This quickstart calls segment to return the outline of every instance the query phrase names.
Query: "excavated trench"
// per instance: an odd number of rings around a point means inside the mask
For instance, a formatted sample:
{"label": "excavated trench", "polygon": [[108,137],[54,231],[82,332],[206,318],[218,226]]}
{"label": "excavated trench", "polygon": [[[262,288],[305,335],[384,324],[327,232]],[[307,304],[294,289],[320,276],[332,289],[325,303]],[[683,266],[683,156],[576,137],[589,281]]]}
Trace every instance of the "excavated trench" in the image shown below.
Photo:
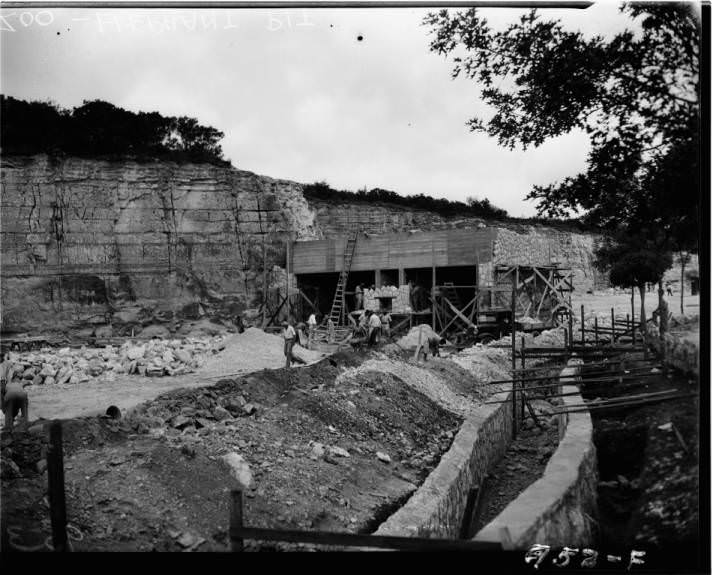
{"label": "excavated trench", "polygon": [[[600,553],[616,555],[627,561],[631,550],[644,550],[647,555],[647,565],[653,568],[669,567],[675,569],[694,568],[699,555],[698,508],[698,485],[699,463],[697,451],[698,435],[696,398],[682,398],[663,402],[591,411],[599,474],[597,539],[596,546]],[[632,377],[622,383],[584,384],[581,395],[587,400],[610,399],[626,395],[656,392],[673,388],[679,391],[691,392],[697,390],[697,383],[681,373],[671,370],[668,375],[663,373],[649,377]],[[634,369],[640,365],[641,356],[626,364],[626,369]],[[584,375],[595,368],[584,368]]]}

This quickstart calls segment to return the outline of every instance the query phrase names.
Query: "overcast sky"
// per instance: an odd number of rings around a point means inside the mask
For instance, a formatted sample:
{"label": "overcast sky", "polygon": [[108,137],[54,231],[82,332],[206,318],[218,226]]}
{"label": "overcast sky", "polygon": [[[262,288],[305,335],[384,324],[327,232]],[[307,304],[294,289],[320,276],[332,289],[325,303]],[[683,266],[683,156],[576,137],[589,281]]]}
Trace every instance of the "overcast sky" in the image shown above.
{"label": "overcast sky", "polygon": [[[477,85],[466,78],[451,80],[451,62],[429,51],[429,34],[422,21],[427,10],[404,9],[272,10],[50,10],[52,11],[1,9],[2,93],[23,99],[50,100],[63,107],[76,107],[84,100],[101,99],[133,111],[157,111],[165,115],[189,115],[224,132],[223,149],[227,158],[238,168],[306,183],[322,180],[339,189],[384,188],[406,195],[421,193],[456,200],[484,196],[514,216],[533,216],[536,207],[523,199],[534,184],[547,184],[582,171],[588,146],[584,134],[574,133],[525,152],[506,150],[485,135],[469,132],[465,122],[485,106],[477,100]],[[561,18],[568,28],[609,35],[631,25],[609,1],[584,10],[542,10],[543,15]],[[503,25],[519,17],[523,11],[509,8],[481,10],[493,24]]]}

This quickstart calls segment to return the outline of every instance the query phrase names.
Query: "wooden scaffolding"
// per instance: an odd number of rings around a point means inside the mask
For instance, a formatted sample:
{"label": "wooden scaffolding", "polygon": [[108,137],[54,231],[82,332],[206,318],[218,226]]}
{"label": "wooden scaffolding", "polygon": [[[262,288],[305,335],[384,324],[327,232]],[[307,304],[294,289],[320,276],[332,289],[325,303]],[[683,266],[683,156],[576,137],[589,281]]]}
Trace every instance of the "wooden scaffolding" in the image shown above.
{"label": "wooden scaffolding", "polygon": [[[497,265],[494,269],[495,284],[500,287],[506,287],[511,293],[512,285],[516,286],[515,293],[516,317],[525,317],[540,320],[549,325],[559,325],[572,313],[571,294],[573,290],[573,272],[570,268],[562,267],[554,263],[547,265],[536,266],[514,265]],[[507,299],[507,305],[511,305],[511,294]]]}

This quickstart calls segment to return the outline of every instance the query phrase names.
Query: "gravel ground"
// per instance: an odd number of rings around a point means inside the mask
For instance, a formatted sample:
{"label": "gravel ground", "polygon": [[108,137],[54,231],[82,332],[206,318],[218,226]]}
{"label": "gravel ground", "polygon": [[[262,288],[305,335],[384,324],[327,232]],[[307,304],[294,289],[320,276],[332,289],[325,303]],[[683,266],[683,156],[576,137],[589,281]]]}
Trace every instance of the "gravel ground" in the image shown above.
{"label": "gravel ground", "polygon": [[[226,377],[248,371],[255,371],[267,368],[277,368],[283,366],[285,362],[284,349],[284,340],[279,336],[267,333],[257,328],[250,327],[241,334],[235,334],[224,340],[225,349],[215,356],[208,358],[196,375],[200,377]],[[322,353],[305,349],[295,345],[293,351],[294,355],[308,364],[318,360],[325,356]]]}

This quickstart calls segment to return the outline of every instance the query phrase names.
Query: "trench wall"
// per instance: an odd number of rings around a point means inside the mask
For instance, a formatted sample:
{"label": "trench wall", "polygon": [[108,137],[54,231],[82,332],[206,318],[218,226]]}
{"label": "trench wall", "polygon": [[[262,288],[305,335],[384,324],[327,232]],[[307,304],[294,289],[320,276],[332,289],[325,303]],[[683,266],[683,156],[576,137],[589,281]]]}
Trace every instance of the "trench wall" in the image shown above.
{"label": "trench wall", "polygon": [[656,350],[658,354],[664,358],[664,362],[686,373],[695,375],[699,377],[699,331],[683,334],[665,333],[661,339],[658,326],[651,323],[648,327],[649,339],[651,346]]}
{"label": "trench wall", "polygon": [[[494,519],[476,534],[474,539],[480,541],[501,541],[507,548],[526,549],[537,543],[558,547],[569,546],[578,547],[591,546],[596,538],[594,530],[597,505],[597,464],[595,447],[593,443],[593,429],[589,411],[579,413],[559,414],[559,427],[561,438],[559,446],[549,461],[541,478],[531,485],[512,502]],[[578,369],[572,361],[560,374],[562,392],[573,392],[579,389],[571,384],[577,377]],[[581,394],[562,397],[565,407],[583,403]]]}
{"label": "trench wall", "polygon": [[[496,405],[486,405],[476,409],[464,422],[448,451],[418,490],[403,507],[386,520],[376,531],[376,535],[389,535],[452,538],[458,538],[467,501],[469,490],[480,482],[490,466],[504,454],[511,440],[512,432],[512,408],[511,401]],[[511,391],[506,397],[511,400]]]}

